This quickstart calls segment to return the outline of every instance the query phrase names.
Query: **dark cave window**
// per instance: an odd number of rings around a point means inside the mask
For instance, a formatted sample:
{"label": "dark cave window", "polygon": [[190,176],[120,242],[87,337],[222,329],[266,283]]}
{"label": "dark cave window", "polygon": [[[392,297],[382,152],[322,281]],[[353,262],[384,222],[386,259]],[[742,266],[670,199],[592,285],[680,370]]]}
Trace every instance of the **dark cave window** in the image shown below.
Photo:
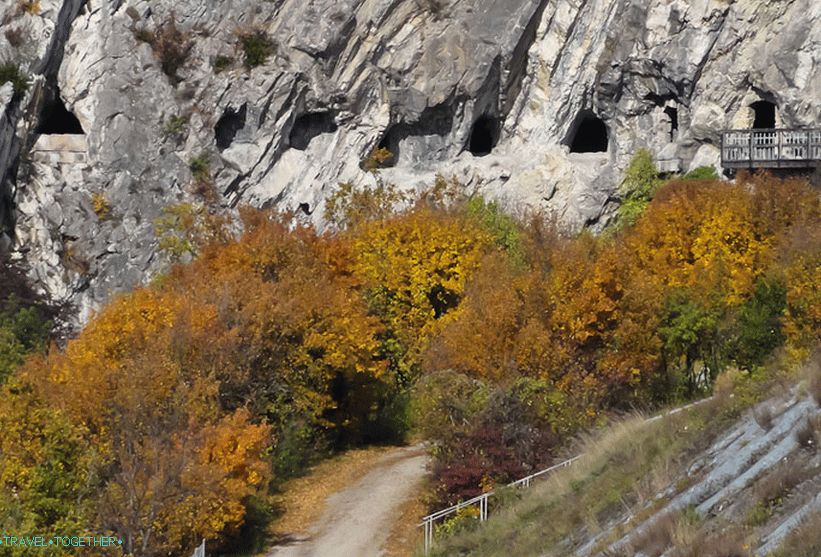
{"label": "dark cave window", "polygon": [[497,119],[492,117],[482,116],[473,125],[471,132],[468,149],[475,156],[484,156],[490,154],[498,141],[499,133],[499,123]]}
{"label": "dark cave window", "polygon": [[45,106],[41,114],[40,121],[36,133],[43,134],[60,134],[83,135],[84,131],[79,121],[76,116],[67,110],[60,96],[59,91],[56,91],[54,99]]}
{"label": "dark cave window", "polygon": [[[391,124],[384,132],[379,142],[372,152],[366,153],[363,159],[362,168],[372,167],[375,163],[377,168],[388,168],[396,166],[403,162],[402,150],[404,145],[408,146],[404,162],[420,161],[430,151],[442,148],[453,128],[453,108],[447,104],[442,104],[426,108],[415,121],[408,122],[402,121]],[[387,150],[392,155],[385,159],[386,152],[379,153],[381,160],[375,161],[372,155],[381,149]]]}
{"label": "dark cave window", "polygon": [[292,148],[299,150],[305,150],[313,139],[321,134],[334,132],[338,129],[333,116],[330,112],[316,112],[302,115],[295,120],[289,136],[289,143]]}
{"label": "dark cave window", "polygon": [[570,131],[568,144],[572,153],[606,152],[608,148],[608,132],[605,123],[593,113],[590,111],[586,111],[578,115]]}
{"label": "dark cave window", "polygon": [[298,205],[298,209],[305,215],[309,217],[312,213],[309,203],[303,202]]}
{"label": "dark cave window", "polygon": [[664,110],[664,113],[668,116],[670,128],[669,129],[669,141],[672,142],[676,139],[678,131],[678,112],[676,108],[667,106]]}
{"label": "dark cave window", "polygon": [[770,129],[775,128],[776,105],[774,103],[767,101],[757,101],[750,105],[754,112],[753,129]]}
{"label": "dark cave window", "polygon": [[374,148],[363,156],[359,167],[368,171],[379,169],[395,167],[399,158],[400,141],[404,138],[402,134],[406,130],[407,126],[401,125],[397,125],[388,129]]}
{"label": "dark cave window", "polygon": [[216,124],[214,129],[217,148],[221,151],[229,147],[240,129],[245,128],[247,107],[244,103],[238,110],[228,107],[224,112]]}

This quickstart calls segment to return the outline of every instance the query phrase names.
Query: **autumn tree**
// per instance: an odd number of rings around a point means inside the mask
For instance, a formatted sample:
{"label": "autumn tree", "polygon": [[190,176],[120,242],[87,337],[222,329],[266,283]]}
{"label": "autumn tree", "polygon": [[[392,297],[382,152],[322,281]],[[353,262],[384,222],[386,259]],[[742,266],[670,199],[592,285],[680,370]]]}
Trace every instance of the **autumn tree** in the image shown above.
{"label": "autumn tree", "polygon": [[[91,534],[90,525],[94,523],[94,499],[100,484],[97,472],[102,464],[101,456],[94,446],[88,444],[88,431],[79,424],[74,424],[61,412],[38,398],[30,386],[13,378],[0,389],[0,426],[4,434],[0,437],[0,530],[20,536],[35,536],[50,531],[66,536]],[[25,557],[32,550],[21,547],[0,546],[0,556]],[[66,555],[69,551],[55,549],[44,555]]]}
{"label": "autumn tree", "polygon": [[[100,489],[90,496],[96,513],[85,526],[100,531],[112,531],[123,537],[125,552],[148,556],[188,551],[200,537],[218,538],[243,524],[245,498],[264,484],[268,468],[263,455],[271,440],[267,425],[253,424],[246,409],[224,412],[219,405],[217,376],[229,362],[221,355],[231,336],[218,322],[215,308],[197,301],[141,289],[109,305],[63,352],[52,352],[46,359],[30,361],[18,376],[39,400],[47,400],[73,424],[82,425],[82,443],[94,447],[95,466],[85,473],[97,478]],[[222,439],[223,447],[213,447],[214,439]]]}
{"label": "autumn tree", "polygon": [[406,378],[413,375],[430,338],[458,305],[463,295],[467,279],[478,267],[481,257],[492,241],[489,235],[471,220],[421,207],[411,212],[383,221],[367,222],[353,233],[354,273],[362,283],[370,311],[380,319],[386,329],[382,346],[383,353],[396,371]]}

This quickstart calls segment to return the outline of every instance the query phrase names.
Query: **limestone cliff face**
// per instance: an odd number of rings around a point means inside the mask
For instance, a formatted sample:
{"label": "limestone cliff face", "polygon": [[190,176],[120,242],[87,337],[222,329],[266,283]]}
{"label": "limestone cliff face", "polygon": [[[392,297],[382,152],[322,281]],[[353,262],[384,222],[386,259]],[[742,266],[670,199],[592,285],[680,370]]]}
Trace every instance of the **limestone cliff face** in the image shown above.
{"label": "limestone cliff face", "polygon": [[[1,58],[19,60],[34,79],[25,95],[0,85],[0,172],[3,176],[0,215],[38,283],[56,297],[77,303],[82,316],[113,292],[132,286],[162,267],[152,224],[165,205],[197,199],[189,163],[204,154],[225,211],[241,203],[278,207],[320,224],[324,200],[341,181],[370,185],[375,179],[360,164],[379,145],[394,153],[394,165],[381,171],[381,179],[412,189],[431,182],[436,173],[457,176],[463,183],[516,208],[537,207],[555,215],[569,228],[604,226],[617,203],[615,194],[621,171],[634,150],[647,146],[669,172],[717,162],[720,129],[750,126],[751,103],[762,100],[777,104],[777,120],[787,126],[817,126],[821,117],[821,4],[812,0],[361,0],[192,1],[87,0],[40,0],[39,13],[28,13],[9,0],[0,7],[3,30],[22,29],[30,39],[14,47],[8,33],[0,33]],[[141,31],[151,33],[172,21],[193,45],[185,62],[170,80],[148,43],[138,40]],[[245,68],[240,36],[263,32],[272,42],[271,54],[260,67]],[[85,134],[74,138],[48,137],[68,126],[59,99]],[[102,219],[93,204],[106,200],[111,212]],[[569,153],[575,147],[606,148],[605,152]]]}

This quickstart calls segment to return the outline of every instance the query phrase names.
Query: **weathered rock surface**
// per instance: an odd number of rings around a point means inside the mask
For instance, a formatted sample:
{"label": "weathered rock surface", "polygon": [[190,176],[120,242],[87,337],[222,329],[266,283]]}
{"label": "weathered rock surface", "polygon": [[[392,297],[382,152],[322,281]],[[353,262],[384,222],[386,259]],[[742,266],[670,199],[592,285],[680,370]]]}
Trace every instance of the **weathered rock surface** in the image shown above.
{"label": "weathered rock surface", "polygon": [[[752,101],[765,100],[778,104],[777,121],[786,126],[816,126],[821,118],[821,4],[810,0],[361,0],[193,1],[88,0],[78,15],[80,0],[41,0],[39,14],[21,13],[17,2],[6,1],[0,8],[3,29],[22,29],[31,40],[13,47],[7,33],[0,33],[0,56],[20,61],[34,79],[27,95],[11,95],[8,85],[0,87],[0,226],[10,227],[10,201],[15,201],[14,242],[39,284],[53,296],[79,304],[81,318],[113,292],[133,286],[163,267],[153,227],[164,206],[198,199],[189,164],[204,154],[225,211],[241,203],[279,207],[320,224],[324,200],[340,181],[371,185],[375,179],[360,164],[380,144],[395,153],[395,165],[381,171],[381,178],[411,189],[431,182],[436,174],[455,175],[468,186],[517,208],[540,208],[571,228],[604,226],[616,205],[616,188],[623,168],[636,148],[648,147],[667,171],[716,163],[721,129],[750,126]],[[48,155],[33,144],[57,93],[83,130],[88,152],[77,158]],[[151,32],[173,20],[192,42],[191,52],[173,80],[164,74],[152,47],[136,38],[138,29]],[[568,153],[585,116],[600,118],[606,129],[606,153]],[[239,35],[263,31],[275,45],[263,66],[244,68]],[[92,200],[104,199],[112,211],[102,219]]]}

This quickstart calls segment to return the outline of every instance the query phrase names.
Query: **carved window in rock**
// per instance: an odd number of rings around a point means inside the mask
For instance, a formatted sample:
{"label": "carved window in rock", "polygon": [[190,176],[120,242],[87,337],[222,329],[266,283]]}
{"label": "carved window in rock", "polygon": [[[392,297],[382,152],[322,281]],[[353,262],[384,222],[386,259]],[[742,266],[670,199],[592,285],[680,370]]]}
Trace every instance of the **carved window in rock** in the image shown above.
{"label": "carved window in rock", "polygon": [[40,116],[36,133],[47,135],[57,134],[78,135],[84,135],[84,131],[77,117],[67,109],[61,98],[59,90],[54,93],[54,98],[45,104]]}
{"label": "carved window in rock", "polygon": [[468,145],[468,150],[475,156],[484,156],[490,154],[493,150],[497,143],[499,138],[499,122],[497,118],[486,116],[481,116],[474,124],[472,128]]}
{"label": "carved window in rock", "polygon": [[609,135],[607,127],[603,120],[588,110],[580,113],[572,124],[565,142],[570,148],[570,153],[583,153],[606,152],[608,149],[609,139]]}
{"label": "carved window in rock", "polygon": [[313,112],[301,115],[295,120],[289,135],[289,143],[292,148],[302,151],[306,150],[311,141],[320,135],[328,133],[333,133],[337,131],[337,125],[333,114],[329,112]]}
{"label": "carved window in rock", "polygon": [[752,129],[772,129],[776,127],[776,105],[771,102],[762,100],[752,103],[750,106],[753,112],[753,118]]}
{"label": "carved window in rock", "polygon": [[678,112],[677,108],[670,106],[664,107],[664,113],[668,119],[669,142],[673,142],[677,139],[679,126],[678,123]]}

